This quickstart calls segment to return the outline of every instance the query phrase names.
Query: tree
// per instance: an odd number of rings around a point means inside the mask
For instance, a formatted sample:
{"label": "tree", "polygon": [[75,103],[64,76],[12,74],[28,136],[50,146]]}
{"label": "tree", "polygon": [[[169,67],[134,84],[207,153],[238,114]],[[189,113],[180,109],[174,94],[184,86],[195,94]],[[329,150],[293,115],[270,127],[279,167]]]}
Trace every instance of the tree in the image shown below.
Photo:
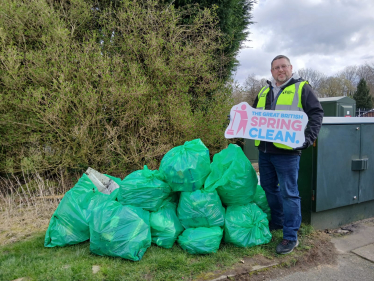
{"label": "tree", "polygon": [[320,85],[317,91],[318,92],[320,97],[330,97],[347,96],[351,96],[354,91],[354,87],[349,80],[343,77],[339,76],[331,76],[322,80]]}
{"label": "tree", "polygon": [[166,2],[173,3],[176,8],[185,9],[191,5],[198,4],[200,9],[214,9],[218,17],[218,25],[224,36],[223,39],[225,46],[221,54],[220,64],[222,65],[220,75],[225,81],[231,76],[232,72],[238,64],[238,62],[235,58],[239,50],[242,43],[246,38],[249,33],[248,28],[251,23],[253,25],[251,11],[252,11],[255,0],[174,0],[165,0]]}
{"label": "tree", "polygon": [[344,79],[346,80],[344,81],[349,81],[349,83],[346,83],[346,87],[345,91],[347,92],[347,96],[353,97],[353,95],[357,87],[358,81],[359,83],[360,78],[358,74],[358,69],[360,69],[356,66],[347,66],[341,71],[337,74],[337,77]]}
{"label": "tree", "polygon": [[298,75],[309,82],[310,85],[317,91],[318,91],[321,85],[321,84],[325,78],[325,75],[322,73],[316,70],[309,68],[305,68],[298,70]]}
{"label": "tree", "polygon": [[361,78],[358,84],[357,89],[357,90],[353,96],[353,97],[356,101],[356,107],[359,108],[363,108],[370,109],[373,107],[373,103],[372,98],[370,94],[370,90],[366,83],[365,79]]}
{"label": "tree", "polygon": [[230,94],[232,98],[233,104],[239,104],[239,103],[244,101],[248,102],[247,98],[247,94],[244,88],[238,82],[231,79],[230,79],[226,82],[225,86],[225,90]]}
{"label": "tree", "polygon": [[263,87],[267,85],[267,79],[264,78],[260,79],[255,78],[255,75],[253,74],[251,75],[249,75],[246,80],[244,86],[244,91],[246,94],[245,100],[252,106],[258,94]]}
{"label": "tree", "polygon": [[369,87],[372,97],[374,97],[374,65],[365,64],[360,66],[359,67],[357,71],[358,80],[357,83],[361,78],[365,79],[366,82],[368,87]]}
{"label": "tree", "polygon": [[216,16],[208,9],[200,10],[194,14],[194,20],[188,25],[182,24],[186,13],[150,0],[139,1],[131,0],[112,1],[86,0],[27,0],[1,0],[0,31],[0,172],[19,172],[25,168],[40,171],[69,171],[81,173],[89,166],[111,173],[124,174],[140,168],[147,164],[150,169],[155,169],[164,154],[173,147],[195,138],[201,138],[212,153],[220,150],[228,144],[223,135],[227,113],[231,109],[230,98],[221,88],[222,82],[218,76],[216,56],[221,49],[221,34],[216,25]]}

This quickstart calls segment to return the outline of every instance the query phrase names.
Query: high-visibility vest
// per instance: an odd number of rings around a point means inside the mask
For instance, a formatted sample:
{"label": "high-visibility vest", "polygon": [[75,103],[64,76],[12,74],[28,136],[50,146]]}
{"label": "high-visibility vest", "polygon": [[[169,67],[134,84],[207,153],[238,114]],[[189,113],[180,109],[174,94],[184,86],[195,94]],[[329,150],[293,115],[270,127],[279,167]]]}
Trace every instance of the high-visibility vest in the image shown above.
{"label": "high-visibility vest", "polygon": [[[303,111],[301,100],[301,95],[303,86],[309,82],[303,80],[302,82],[298,82],[283,89],[278,98],[276,103],[275,110],[301,111]],[[261,90],[258,95],[258,101],[256,109],[265,110],[266,102],[266,97],[270,90],[269,86],[264,86]],[[279,148],[292,150],[293,148],[283,144],[275,143],[274,141],[273,145]],[[259,146],[260,142],[259,140],[255,140],[255,146]]]}

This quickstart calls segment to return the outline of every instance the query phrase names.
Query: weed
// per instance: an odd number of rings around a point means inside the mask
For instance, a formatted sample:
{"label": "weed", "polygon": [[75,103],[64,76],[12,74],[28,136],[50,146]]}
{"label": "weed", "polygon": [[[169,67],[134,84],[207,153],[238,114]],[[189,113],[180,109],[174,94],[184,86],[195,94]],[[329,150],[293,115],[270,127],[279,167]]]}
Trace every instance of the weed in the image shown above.
{"label": "weed", "polygon": [[312,226],[308,224],[302,223],[300,228],[298,232],[298,235],[301,236],[307,236],[311,235],[314,231],[314,230],[313,226]]}

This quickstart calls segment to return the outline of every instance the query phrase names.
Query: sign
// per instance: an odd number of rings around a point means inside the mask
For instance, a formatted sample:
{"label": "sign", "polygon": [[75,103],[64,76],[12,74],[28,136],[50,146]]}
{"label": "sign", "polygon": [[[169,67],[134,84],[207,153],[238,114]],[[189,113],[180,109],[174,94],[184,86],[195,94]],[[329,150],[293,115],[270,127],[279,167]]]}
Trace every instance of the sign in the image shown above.
{"label": "sign", "polygon": [[303,111],[286,111],[264,110],[253,109],[248,103],[243,102],[231,108],[230,115],[230,123],[225,132],[225,138],[240,138],[253,139],[263,141],[274,142],[286,145],[294,148],[302,146],[305,140],[304,130],[308,122],[308,117]]}

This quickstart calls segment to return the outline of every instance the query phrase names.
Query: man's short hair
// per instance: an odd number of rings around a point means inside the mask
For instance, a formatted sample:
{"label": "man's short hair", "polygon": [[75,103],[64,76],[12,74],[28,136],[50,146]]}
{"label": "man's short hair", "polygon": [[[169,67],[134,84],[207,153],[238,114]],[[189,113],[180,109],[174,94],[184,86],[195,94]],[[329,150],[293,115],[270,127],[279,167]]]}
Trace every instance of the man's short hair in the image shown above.
{"label": "man's short hair", "polygon": [[275,60],[282,59],[282,58],[287,59],[290,64],[291,64],[290,60],[287,56],[281,55],[279,55],[275,57],[271,62],[271,67],[272,69],[272,64]]}

